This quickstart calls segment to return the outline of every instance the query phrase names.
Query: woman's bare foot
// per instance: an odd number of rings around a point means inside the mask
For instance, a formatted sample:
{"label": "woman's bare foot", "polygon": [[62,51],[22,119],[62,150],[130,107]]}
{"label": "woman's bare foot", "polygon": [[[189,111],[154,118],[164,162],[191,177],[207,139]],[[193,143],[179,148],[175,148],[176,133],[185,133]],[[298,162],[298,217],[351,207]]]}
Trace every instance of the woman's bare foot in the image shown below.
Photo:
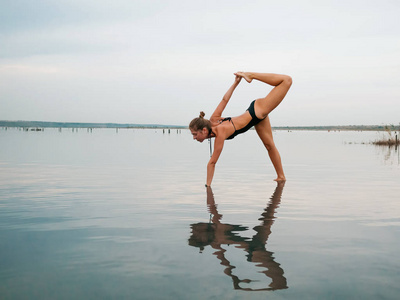
{"label": "woman's bare foot", "polygon": [[252,79],[250,76],[250,73],[246,72],[237,72],[233,74],[239,76],[243,78],[249,83],[253,80]]}
{"label": "woman's bare foot", "polygon": [[286,178],[284,177],[279,177],[275,179],[274,180],[274,181],[279,182],[285,182],[286,180]]}

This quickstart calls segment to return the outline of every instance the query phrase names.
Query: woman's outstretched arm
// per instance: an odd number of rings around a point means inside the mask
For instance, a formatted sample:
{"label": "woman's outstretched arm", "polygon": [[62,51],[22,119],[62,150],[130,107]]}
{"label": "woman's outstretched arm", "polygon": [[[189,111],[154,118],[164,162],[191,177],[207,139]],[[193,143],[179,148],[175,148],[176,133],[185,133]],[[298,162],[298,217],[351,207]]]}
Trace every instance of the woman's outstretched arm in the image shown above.
{"label": "woman's outstretched arm", "polygon": [[213,122],[217,121],[221,118],[222,114],[232,95],[234,91],[239,84],[241,80],[242,76],[236,75],[235,80],[231,87],[228,90],[223,97],[221,101],[214,112],[210,118],[211,121]]}
{"label": "woman's outstretched arm", "polygon": [[215,166],[222,151],[224,143],[224,138],[222,137],[216,137],[215,140],[214,146],[214,150],[212,156],[209,161],[207,165],[207,174],[206,185],[211,187],[211,183],[214,175],[215,170]]}

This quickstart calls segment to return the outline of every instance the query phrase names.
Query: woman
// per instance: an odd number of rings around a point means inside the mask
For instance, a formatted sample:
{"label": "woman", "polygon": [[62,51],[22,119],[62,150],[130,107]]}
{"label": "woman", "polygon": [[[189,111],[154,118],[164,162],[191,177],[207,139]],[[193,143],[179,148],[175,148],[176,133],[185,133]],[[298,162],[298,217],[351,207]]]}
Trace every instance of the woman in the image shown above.
{"label": "woman", "polygon": [[[268,114],[277,107],[284,98],[288,91],[292,83],[291,77],[284,75],[265,73],[243,72],[237,72],[234,83],[226,93],[209,120],[204,118],[205,114],[201,112],[199,117],[192,120],[189,126],[194,139],[201,142],[208,138],[215,137],[214,150],[207,167],[207,175],[206,186],[210,186],[214,175],[215,165],[222,151],[225,140],[234,138],[238,134],[243,133],[254,126],[258,135],[267,149],[269,155],[277,174],[275,181],[285,181],[286,179],[283,170],[280,155],[274,143]],[[243,77],[249,84],[253,80],[258,80],[274,87],[267,96],[253,101],[246,112],[236,117],[228,118],[222,118],[221,116],[235,89],[239,84]]]}

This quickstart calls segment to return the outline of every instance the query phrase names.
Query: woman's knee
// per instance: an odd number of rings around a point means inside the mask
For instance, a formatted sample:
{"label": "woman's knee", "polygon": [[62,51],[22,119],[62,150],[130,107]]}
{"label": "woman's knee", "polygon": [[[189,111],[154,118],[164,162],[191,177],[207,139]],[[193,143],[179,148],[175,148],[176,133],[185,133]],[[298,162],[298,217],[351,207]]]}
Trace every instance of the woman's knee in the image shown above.
{"label": "woman's knee", "polygon": [[286,75],[284,80],[285,84],[289,86],[289,87],[291,86],[293,82],[292,77],[288,76],[289,75]]}
{"label": "woman's knee", "polygon": [[275,149],[276,148],[274,142],[272,141],[266,141],[268,142],[263,142],[264,145],[268,152],[269,152]]}

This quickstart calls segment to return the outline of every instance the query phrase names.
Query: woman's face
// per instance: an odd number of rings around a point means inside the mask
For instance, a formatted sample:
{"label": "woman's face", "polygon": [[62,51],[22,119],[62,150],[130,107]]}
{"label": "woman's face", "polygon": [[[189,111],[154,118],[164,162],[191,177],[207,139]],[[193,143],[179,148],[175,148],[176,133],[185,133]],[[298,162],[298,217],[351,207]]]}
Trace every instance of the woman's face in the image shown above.
{"label": "woman's face", "polygon": [[203,130],[198,130],[190,129],[192,135],[194,140],[196,140],[200,142],[202,142],[206,139],[207,139],[209,134],[207,129],[205,128],[201,129]]}

